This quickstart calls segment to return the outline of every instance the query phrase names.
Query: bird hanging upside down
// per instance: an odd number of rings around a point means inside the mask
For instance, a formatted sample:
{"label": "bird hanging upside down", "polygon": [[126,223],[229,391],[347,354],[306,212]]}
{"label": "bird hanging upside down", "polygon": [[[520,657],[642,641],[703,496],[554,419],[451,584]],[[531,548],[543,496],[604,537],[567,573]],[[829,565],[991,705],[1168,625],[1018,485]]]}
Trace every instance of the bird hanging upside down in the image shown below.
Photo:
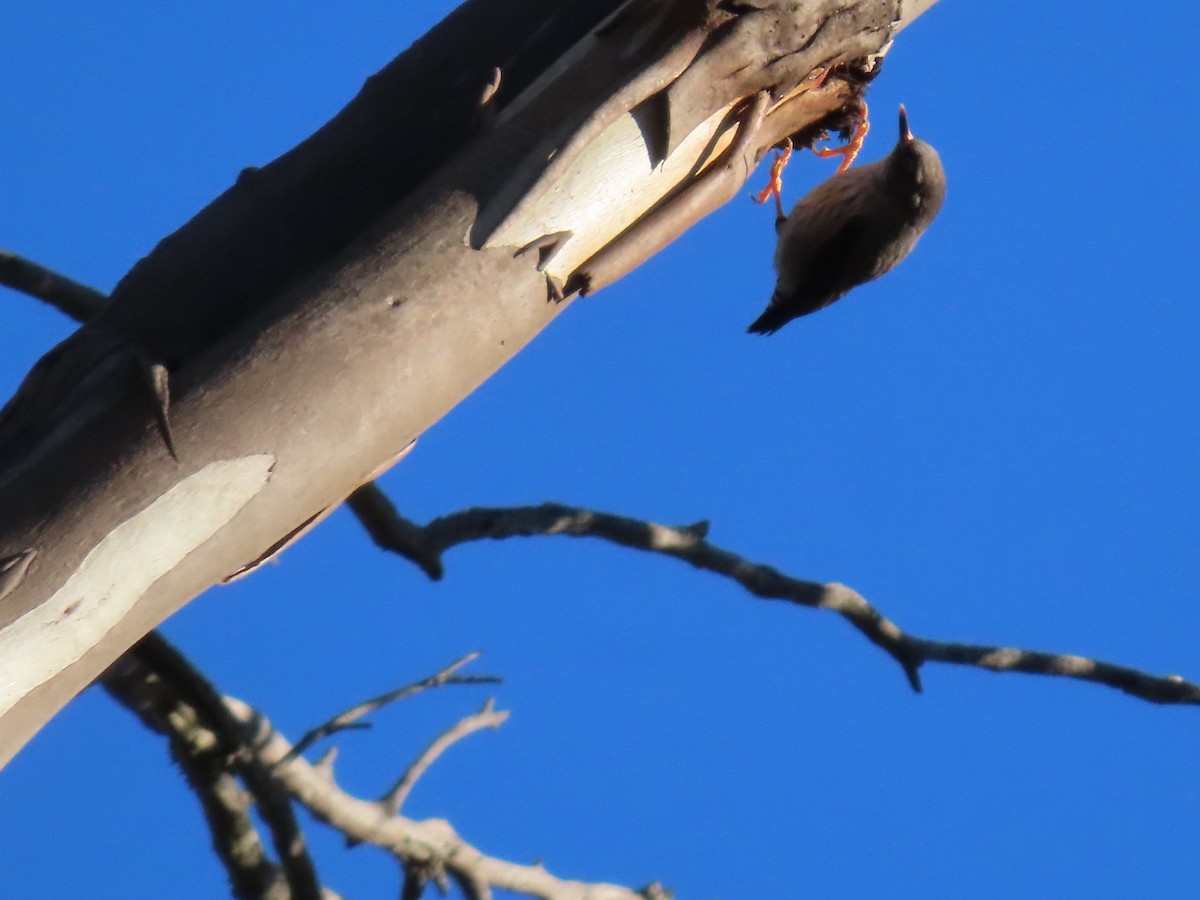
{"label": "bird hanging upside down", "polygon": [[[899,106],[899,141],[887,157],[846,171],[847,161],[834,176],[815,187],[784,217],[778,194],[779,172],[786,155],[773,167],[771,184],[759,195],[760,202],[774,193],[778,210],[776,228],[779,235],[775,258],[778,280],[768,307],[747,330],[752,333],[772,334],[791,320],[827,307],[857,286],[884,275],[905,258],[939,211],[945,195],[945,173],[935,148],[911,135],[904,106]],[[856,151],[866,127],[861,127],[851,147]]]}

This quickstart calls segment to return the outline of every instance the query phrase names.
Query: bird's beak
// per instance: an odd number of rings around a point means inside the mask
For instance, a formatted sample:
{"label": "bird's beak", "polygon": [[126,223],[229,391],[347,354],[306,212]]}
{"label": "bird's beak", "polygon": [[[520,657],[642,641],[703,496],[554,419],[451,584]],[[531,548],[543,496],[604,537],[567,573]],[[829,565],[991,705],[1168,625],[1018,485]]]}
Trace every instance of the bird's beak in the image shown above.
{"label": "bird's beak", "polygon": [[899,137],[902,142],[910,142],[915,139],[909,127],[907,115],[904,105],[902,103],[899,107]]}

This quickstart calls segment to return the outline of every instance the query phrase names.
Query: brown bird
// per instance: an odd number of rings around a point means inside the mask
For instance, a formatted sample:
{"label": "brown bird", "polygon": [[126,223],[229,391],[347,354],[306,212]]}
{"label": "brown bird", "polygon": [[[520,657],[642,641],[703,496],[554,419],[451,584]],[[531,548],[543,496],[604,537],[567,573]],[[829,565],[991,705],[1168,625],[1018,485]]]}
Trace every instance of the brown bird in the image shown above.
{"label": "brown bird", "polygon": [[890,271],[910,253],[943,204],[946,176],[935,148],[912,136],[903,104],[899,106],[899,141],[887,157],[838,174],[813,188],[784,218],[781,206],[775,226],[779,235],[775,258],[778,280],[768,307],[747,330],[752,333],[772,334],[791,320],[827,307],[853,289]]}

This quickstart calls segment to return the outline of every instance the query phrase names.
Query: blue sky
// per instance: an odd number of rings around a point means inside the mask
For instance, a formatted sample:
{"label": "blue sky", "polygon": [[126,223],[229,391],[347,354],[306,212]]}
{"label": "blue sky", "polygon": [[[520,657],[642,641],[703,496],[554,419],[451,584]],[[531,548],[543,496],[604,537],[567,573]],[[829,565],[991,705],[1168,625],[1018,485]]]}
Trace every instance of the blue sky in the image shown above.
{"label": "blue sky", "polygon": [[[737,199],[621,283],[569,308],[536,342],[433,429],[383,483],[406,514],[420,521],[467,506],[563,501],[666,522],[712,519],[714,542],[799,577],[850,583],[904,627],[924,636],[1087,654],[1157,672],[1200,678],[1199,363],[1194,282],[1200,190],[1195,23],[1168,5],[1060,6],[942,2],[900,37],[869,97],[876,120],[863,159],[890,149],[896,104],[906,103],[914,130],[939,148],[950,180],[945,208],[912,257],[888,277],[767,339],[743,334],[771,294],[772,212]],[[641,884],[660,878],[685,898],[917,896],[1191,896],[1200,877],[1196,710],[1153,707],[1096,686],[929,666],[924,696],[913,696],[894,664],[832,616],[754,600],[732,585],[665,559],[558,537],[452,550],[442,584],[374,550],[350,516],[340,512],[264,572],[199,598],[163,628],[225,691],[258,706],[292,738],[339,709],[482,648],[475,671],[503,674],[506,684],[421,697],[378,716],[375,731],[340,737],[339,777],[352,791],[379,794],[436,732],[494,695],[511,721],[452,749],[414,790],[410,814],[447,817],[482,850],[573,877]],[[7,5],[0,54],[7,109],[0,139],[0,245],[103,289],[229,184],[243,166],[264,164],[320,126],[377,70],[454,5],[446,2],[277,5],[25,2]],[[0,835],[7,890],[20,898],[220,896],[225,888],[195,805],[155,739],[96,689],[75,700],[0,776]],[[0,393],[9,394],[34,360],[72,327],[57,313],[1,288]],[[310,832],[322,876],[346,897],[395,896],[395,867],[370,847],[349,851],[315,824]],[[837,164],[802,154],[787,171],[789,204]]]}

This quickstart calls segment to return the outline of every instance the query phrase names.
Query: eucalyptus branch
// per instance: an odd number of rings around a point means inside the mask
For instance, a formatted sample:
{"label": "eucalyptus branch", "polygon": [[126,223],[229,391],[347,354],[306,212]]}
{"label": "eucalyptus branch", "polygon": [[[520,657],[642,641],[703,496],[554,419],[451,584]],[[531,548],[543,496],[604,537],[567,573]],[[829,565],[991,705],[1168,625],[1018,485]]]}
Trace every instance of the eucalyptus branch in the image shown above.
{"label": "eucalyptus branch", "polygon": [[[1175,675],[1160,676],[1087,657],[987,645],[936,641],[907,633],[853,589],[837,583],[822,584],[785,575],[770,565],[754,562],[707,541],[709,522],[683,526],[666,526],[642,520],[548,502],[538,506],[469,509],[436,518],[423,528],[405,520],[404,529],[413,545],[421,548],[423,570],[440,569],[442,553],[457,545],[478,540],[560,535],[597,538],[630,548],[669,556],[736,582],[755,597],[837,612],[873,643],[890,655],[902,668],[913,690],[921,692],[920,667],[930,662],[972,666],[993,671],[1067,677],[1115,688],[1140,699],[1162,704],[1200,705],[1200,686]],[[411,553],[396,551],[411,559]]]}

